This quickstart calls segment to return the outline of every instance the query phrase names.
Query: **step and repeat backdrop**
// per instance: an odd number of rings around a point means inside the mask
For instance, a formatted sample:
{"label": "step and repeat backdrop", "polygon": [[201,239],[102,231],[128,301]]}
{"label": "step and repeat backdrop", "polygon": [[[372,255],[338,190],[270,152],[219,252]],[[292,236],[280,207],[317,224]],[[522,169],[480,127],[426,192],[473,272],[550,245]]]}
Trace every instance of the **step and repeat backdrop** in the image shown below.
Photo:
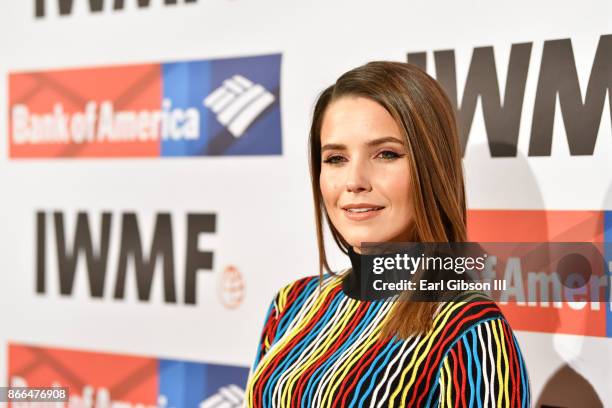
{"label": "step and repeat backdrop", "polygon": [[[0,385],[60,385],[70,387],[70,406],[239,407],[269,301],[279,287],[297,278],[318,273],[314,218],[307,159],[307,137],[316,95],[345,71],[372,60],[406,61],[419,65],[441,82],[457,108],[464,154],[471,240],[498,242],[569,241],[612,242],[612,3],[601,0],[585,5],[577,2],[401,2],[193,0],[13,0],[0,2],[0,299]],[[549,303],[513,304],[511,321],[527,361],[535,406],[612,406],[612,302]],[[350,262],[329,240],[334,270],[346,268]]]}

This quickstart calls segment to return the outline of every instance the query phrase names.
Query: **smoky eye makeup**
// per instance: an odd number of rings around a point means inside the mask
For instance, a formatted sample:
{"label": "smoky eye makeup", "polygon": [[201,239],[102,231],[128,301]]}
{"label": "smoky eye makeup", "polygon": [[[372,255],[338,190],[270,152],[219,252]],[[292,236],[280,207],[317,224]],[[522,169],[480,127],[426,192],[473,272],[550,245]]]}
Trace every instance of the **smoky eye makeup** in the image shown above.
{"label": "smoky eye makeup", "polygon": [[321,159],[323,163],[334,164],[338,162],[343,158],[341,155],[337,154],[331,154],[325,158]]}
{"label": "smoky eye makeup", "polygon": [[[375,154],[373,158],[376,159],[380,159],[386,161],[392,161],[399,158],[406,156],[406,153],[400,152],[395,151],[397,150],[389,149],[382,149]],[[341,162],[346,159],[342,155],[336,154],[331,154],[328,156],[321,159],[322,163],[331,164],[335,164]]]}

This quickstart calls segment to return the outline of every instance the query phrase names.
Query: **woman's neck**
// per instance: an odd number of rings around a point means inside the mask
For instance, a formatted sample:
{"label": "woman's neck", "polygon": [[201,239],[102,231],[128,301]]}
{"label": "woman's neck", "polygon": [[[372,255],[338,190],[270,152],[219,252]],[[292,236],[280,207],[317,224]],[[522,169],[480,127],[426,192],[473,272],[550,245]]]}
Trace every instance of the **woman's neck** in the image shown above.
{"label": "woman's neck", "polygon": [[342,281],[342,289],[345,295],[351,298],[358,300],[367,301],[385,299],[395,295],[399,293],[399,291],[373,291],[371,283],[372,276],[365,276],[363,274],[368,272],[362,270],[362,254],[356,252],[351,245],[348,249],[348,254],[351,264],[351,269]]}
{"label": "woman's neck", "polygon": [[351,269],[348,274],[343,281],[343,285],[342,289],[345,294],[350,297],[354,299],[363,300],[363,297],[361,295],[361,272],[362,274],[361,265],[361,255],[354,250],[352,246],[349,246],[348,250],[348,254],[351,264]]}

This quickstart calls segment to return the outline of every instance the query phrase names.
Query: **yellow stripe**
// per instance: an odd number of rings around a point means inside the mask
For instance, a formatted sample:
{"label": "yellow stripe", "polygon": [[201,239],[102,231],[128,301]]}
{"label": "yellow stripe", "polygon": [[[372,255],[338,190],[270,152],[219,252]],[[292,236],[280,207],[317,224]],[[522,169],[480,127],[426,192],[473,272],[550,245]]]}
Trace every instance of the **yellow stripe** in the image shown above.
{"label": "yellow stripe", "polygon": [[[408,366],[403,370],[398,387],[396,389],[391,396],[391,407],[393,407],[395,403],[395,399],[401,390],[403,390],[401,400],[405,400],[408,392],[410,389],[416,378],[417,368],[427,356],[437,335],[445,327],[447,322],[455,310],[464,305],[469,301],[480,296],[477,294],[471,294],[466,301],[456,302],[449,302],[445,307],[444,311],[439,314],[434,320],[433,328],[421,342],[417,347]],[[414,364],[415,366],[408,384],[403,386],[404,379]],[[419,353],[420,348],[429,337],[429,341],[427,347],[424,352]],[[417,356],[420,356],[415,365],[414,363]],[[438,324],[442,318],[444,316],[443,321],[439,324]]]}
{"label": "yellow stripe", "polygon": [[267,333],[264,340],[264,353],[268,351],[270,347],[270,344]]}
{"label": "yellow stripe", "polygon": [[[330,329],[333,331],[322,333],[328,337],[325,342],[318,346],[316,350],[310,355],[308,360],[298,368],[292,368],[292,373],[283,389],[281,400],[284,403],[286,399],[286,406],[290,406],[291,392],[303,372],[305,371],[316,362],[318,357],[324,353],[329,348],[330,344],[341,334],[351,318],[355,313],[359,305],[357,301],[352,301],[349,309],[341,319]],[[316,338],[312,341],[316,343]]]}
{"label": "yellow stripe", "polygon": [[502,387],[503,383],[501,363],[501,355],[500,351],[501,347],[498,334],[497,333],[495,324],[489,324],[489,325],[493,334],[496,346],[497,346],[495,351],[496,355],[496,372],[499,384],[500,389],[498,390],[497,397],[497,402],[496,406],[499,407],[501,406],[501,399],[503,395]]}
{"label": "yellow stripe", "polygon": [[[329,286],[325,288],[317,298],[313,306],[300,324],[291,331],[286,333],[276,347],[272,349],[270,353],[266,354],[262,359],[254,371],[251,382],[255,382],[259,377],[263,370],[278,352],[298,334],[308,323],[313,317],[319,309],[329,293],[332,289],[340,284],[342,280],[333,280]],[[284,304],[288,291],[288,289],[284,291],[282,289],[279,303]],[[247,398],[247,402],[252,402],[253,396],[253,387],[246,387],[249,391]],[[290,287],[293,285],[287,285]]]}
{"label": "yellow stripe", "polygon": [[504,365],[504,388],[505,402],[507,407],[511,406],[510,405],[509,396],[508,382],[509,372],[509,362],[505,344],[506,344],[504,332],[502,326],[501,319],[495,320],[499,326],[499,330],[501,341],[501,346],[505,364]]}
{"label": "yellow stripe", "polygon": [[[409,388],[416,376],[416,369],[420,364],[429,352],[436,337],[445,326],[453,311],[460,307],[465,302],[459,302],[453,305],[451,302],[443,311],[434,321],[433,327],[430,331],[417,346],[411,359],[407,367],[402,372],[398,386],[391,395],[390,405],[392,408],[395,404],[395,399],[401,390],[403,390],[401,401],[405,400]],[[415,365],[410,381],[410,382],[407,386],[403,386],[403,383],[408,372]],[[420,349],[427,342],[426,350],[422,353],[419,353]],[[442,323],[438,325],[439,319],[443,319]],[[420,359],[416,360],[419,355]]]}
{"label": "yellow stripe", "polygon": [[[352,352],[350,358],[342,364],[342,366],[338,368],[328,383],[332,384],[328,391],[325,399],[329,406],[331,406],[331,399],[335,391],[341,384],[346,374],[351,368],[356,360],[361,358],[378,338],[378,337],[385,319],[381,319],[374,328],[363,343]],[[339,377],[335,383],[333,380]]]}
{"label": "yellow stripe", "polygon": [[444,359],[444,368],[447,374],[448,381],[448,385],[445,389],[446,395],[446,402],[448,407],[452,407],[451,390],[452,382],[452,378],[448,359]]}
{"label": "yellow stripe", "polygon": [[284,287],[279,291],[278,302],[278,312],[283,311],[286,305],[288,295],[291,289],[294,285],[292,284]]}

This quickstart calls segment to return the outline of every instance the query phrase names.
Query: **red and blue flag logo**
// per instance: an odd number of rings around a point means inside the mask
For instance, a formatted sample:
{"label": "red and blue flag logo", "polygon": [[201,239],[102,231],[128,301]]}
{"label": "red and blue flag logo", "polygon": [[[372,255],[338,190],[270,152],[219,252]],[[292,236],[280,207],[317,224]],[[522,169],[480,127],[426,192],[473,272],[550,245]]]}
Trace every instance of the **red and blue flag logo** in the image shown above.
{"label": "red and blue flag logo", "polygon": [[173,156],[280,155],[282,151],[280,100],[280,76],[281,54],[236,58],[47,71],[10,73],[9,79],[9,158],[116,158]]}

